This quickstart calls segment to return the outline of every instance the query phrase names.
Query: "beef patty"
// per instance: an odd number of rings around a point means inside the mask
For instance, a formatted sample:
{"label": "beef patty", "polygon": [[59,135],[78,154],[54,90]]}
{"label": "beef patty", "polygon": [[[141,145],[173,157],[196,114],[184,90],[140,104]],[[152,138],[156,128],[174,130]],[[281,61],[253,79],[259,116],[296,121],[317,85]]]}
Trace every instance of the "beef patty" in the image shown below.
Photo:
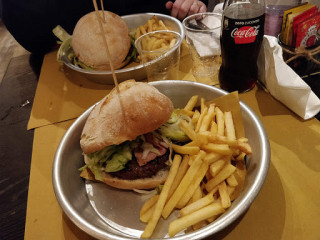
{"label": "beef patty", "polygon": [[125,179],[132,180],[142,178],[147,178],[151,177],[156,174],[156,173],[162,169],[166,168],[169,166],[165,162],[169,159],[169,155],[170,151],[168,149],[167,152],[163,155],[158,157],[144,165],[143,166],[139,166],[136,159],[133,153],[133,159],[127,163],[125,168],[119,171],[115,172],[111,172],[109,173],[112,177],[116,177],[121,179]]}

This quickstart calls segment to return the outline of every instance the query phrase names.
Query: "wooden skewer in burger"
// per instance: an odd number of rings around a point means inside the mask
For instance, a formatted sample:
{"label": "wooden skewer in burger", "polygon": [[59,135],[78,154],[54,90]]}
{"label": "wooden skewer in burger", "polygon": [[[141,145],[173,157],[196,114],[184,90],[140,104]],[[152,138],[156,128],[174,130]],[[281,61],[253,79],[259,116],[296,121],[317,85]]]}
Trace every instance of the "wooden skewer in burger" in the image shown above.
{"label": "wooden skewer in burger", "polygon": [[[165,182],[169,169],[168,161],[169,159],[169,150],[170,142],[164,133],[169,131],[161,131],[162,126],[170,119],[174,109],[172,101],[150,84],[143,82],[137,82],[133,80],[128,80],[118,84],[115,73],[113,73],[116,88],[114,89],[93,108],[87,120],[82,133],[80,143],[83,152],[86,165],[82,169],[81,176],[88,179],[100,181],[117,188],[124,189],[149,189],[154,188]],[[95,0],[94,1],[98,22],[102,21],[99,14]],[[103,34],[107,54],[109,55],[108,48],[108,43]],[[110,65],[112,69],[112,61]]]}

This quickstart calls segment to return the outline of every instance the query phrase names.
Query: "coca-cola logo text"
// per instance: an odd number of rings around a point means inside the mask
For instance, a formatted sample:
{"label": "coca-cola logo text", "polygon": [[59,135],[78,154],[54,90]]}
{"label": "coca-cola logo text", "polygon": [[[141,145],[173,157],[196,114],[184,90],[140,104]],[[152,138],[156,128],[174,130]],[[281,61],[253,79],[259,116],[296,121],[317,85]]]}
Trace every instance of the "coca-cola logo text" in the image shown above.
{"label": "coca-cola logo text", "polygon": [[260,25],[256,26],[245,26],[240,28],[236,28],[232,30],[231,35],[234,39],[236,44],[243,44],[252,43],[255,41],[256,37],[258,34]]}

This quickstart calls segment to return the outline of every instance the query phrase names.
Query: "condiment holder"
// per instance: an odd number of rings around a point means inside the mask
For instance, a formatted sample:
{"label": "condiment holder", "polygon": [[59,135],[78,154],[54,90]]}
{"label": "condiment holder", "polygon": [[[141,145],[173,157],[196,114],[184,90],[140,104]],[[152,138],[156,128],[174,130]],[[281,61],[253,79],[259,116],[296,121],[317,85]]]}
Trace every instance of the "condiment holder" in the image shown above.
{"label": "condiment holder", "polygon": [[286,45],[281,39],[281,35],[279,33],[278,38],[278,44],[282,47],[283,53],[283,58],[286,63],[302,78],[308,77],[308,76],[320,73],[320,35],[317,34],[316,44],[310,47],[297,47],[297,48]]}

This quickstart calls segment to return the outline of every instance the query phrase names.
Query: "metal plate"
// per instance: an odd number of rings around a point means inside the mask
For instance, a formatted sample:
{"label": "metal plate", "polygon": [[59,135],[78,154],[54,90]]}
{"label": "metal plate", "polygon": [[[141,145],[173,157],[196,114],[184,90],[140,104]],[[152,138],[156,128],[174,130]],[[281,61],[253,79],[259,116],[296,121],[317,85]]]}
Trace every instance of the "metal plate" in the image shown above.
{"label": "metal plate", "polygon": [[[139,26],[144,25],[151,17],[155,15],[158,19],[163,21],[165,25],[169,27],[172,30],[180,33],[183,40],[185,35],[183,27],[181,22],[175,18],[167,15],[155,13],[145,13],[141,14],[136,14],[121,16],[127,24],[129,29],[130,30],[134,29]],[[114,84],[111,70],[110,71],[86,70],[73,65],[67,57],[73,50],[70,46],[69,48],[62,49],[62,61],[67,68],[72,71],[79,73],[88,79],[95,82],[105,84]],[[121,69],[115,70],[116,75],[119,82],[130,79],[134,79],[137,81],[146,79],[146,73],[144,68],[142,64],[136,65],[138,66],[125,67]]]}
{"label": "metal plate", "polygon": [[[78,168],[82,167],[84,162],[80,145],[80,136],[86,120],[92,108],[92,106],[78,118],[68,130],[62,139],[55,156],[53,167],[53,185],[57,200],[65,213],[79,228],[98,239],[138,239],[145,226],[139,219],[139,211],[146,197],[135,192],[116,189],[101,183],[97,183],[87,182],[80,178]],[[201,239],[212,235],[228,226],[247,210],[257,195],[264,182],[268,171],[270,159],[270,149],[267,135],[261,122],[252,110],[244,103],[240,102],[241,109],[246,135],[253,149],[253,154],[247,162],[247,175],[243,191],[228,210],[216,220],[207,226],[199,230],[187,234],[181,233],[173,239]],[[211,100],[228,93],[220,89],[210,86],[194,82],[174,80],[168,81],[160,81],[150,83],[154,86],[161,92],[168,96],[173,102],[175,107],[183,107],[192,95],[198,94],[207,100]],[[160,221],[153,236],[160,239],[167,238],[168,225],[171,219]],[[174,214],[171,218],[175,218]]]}

